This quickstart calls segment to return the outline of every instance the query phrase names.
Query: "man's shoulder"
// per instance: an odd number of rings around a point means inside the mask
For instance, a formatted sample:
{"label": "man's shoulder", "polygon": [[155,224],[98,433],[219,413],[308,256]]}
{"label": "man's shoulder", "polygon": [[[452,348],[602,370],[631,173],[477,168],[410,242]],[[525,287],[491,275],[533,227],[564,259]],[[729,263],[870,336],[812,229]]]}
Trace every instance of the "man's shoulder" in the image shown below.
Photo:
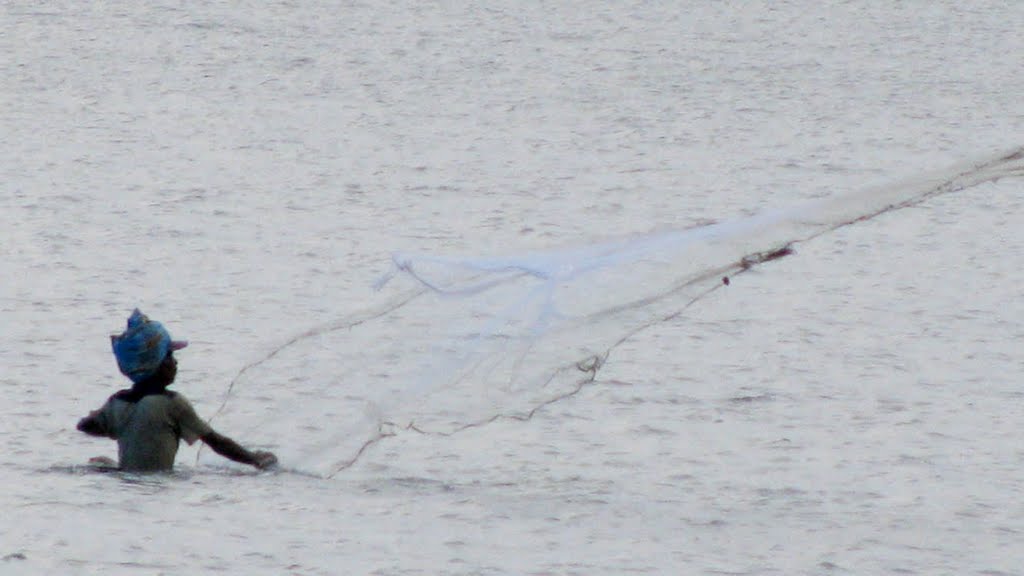
{"label": "man's shoulder", "polygon": [[130,403],[137,403],[142,401],[169,402],[187,402],[184,396],[174,391],[166,390],[158,392],[139,393],[138,391],[131,389],[123,389],[116,392],[109,397],[108,403],[117,400]]}
{"label": "man's shoulder", "polygon": [[130,389],[123,389],[114,393],[108,398],[107,402],[110,403],[116,400],[129,401],[130,396],[131,398],[132,390]]}
{"label": "man's shoulder", "polygon": [[156,414],[161,413],[175,415],[179,414],[184,410],[191,408],[185,397],[179,394],[167,393],[159,393],[155,394],[148,394],[139,398],[128,397],[123,399],[113,398],[109,403],[112,410],[119,413],[123,411],[140,414]]}
{"label": "man's shoulder", "polygon": [[166,390],[160,393],[152,393],[144,396],[140,399],[141,400],[163,403],[172,403],[176,404],[181,403],[188,403],[188,401],[184,395],[173,391]]}
{"label": "man's shoulder", "polygon": [[176,402],[190,403],[186,396],[179,392],[167,390],[165,393],[170,400]]}
{"label": "man's shoulder", "polygon": [[168,390],[162,395],[165,402],[179,409],[194,410],[190,401],[186,397],[186,396],[178,392]]}

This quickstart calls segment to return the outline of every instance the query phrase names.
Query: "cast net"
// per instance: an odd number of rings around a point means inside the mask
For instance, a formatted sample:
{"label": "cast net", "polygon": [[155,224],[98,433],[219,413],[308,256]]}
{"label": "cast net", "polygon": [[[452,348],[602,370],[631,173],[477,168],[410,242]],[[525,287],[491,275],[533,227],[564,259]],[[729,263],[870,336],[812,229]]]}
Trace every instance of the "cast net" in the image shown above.
{"label": "cast net", "polygon": [[[490,258],[394,254],[392,271],[379,282],[380,303],[373,309],[306,330],[238,372],[211,422],[248,442],[275,450],[284,468],[329,478],[352,465],[380,440],[402,433],[452,434],[502,418],[529,419],[538,409],[572,395],[594,380],[611,350],[637,331],[680,314],[698,300],[728,284],[728,278],[790,253],[792,245],[874,216],[1003,177],[1024,175],[1024,148],[897,185],[881,187],[737,220],[566,249]],[[214,463],[208,451],[200,451],[200,461]]]}

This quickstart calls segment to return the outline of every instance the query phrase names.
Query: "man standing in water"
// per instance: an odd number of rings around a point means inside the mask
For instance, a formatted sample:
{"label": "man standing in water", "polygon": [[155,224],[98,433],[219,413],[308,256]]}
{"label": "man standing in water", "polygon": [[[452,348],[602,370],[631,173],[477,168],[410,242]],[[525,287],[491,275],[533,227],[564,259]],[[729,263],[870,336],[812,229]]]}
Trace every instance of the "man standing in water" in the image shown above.
{"label": "man standing in water", "polygon": [[249,451],[229,438],[218,433],[197,415],[185,396],[165,389],[174,382],[178,367],[173,352],[187,346],[187,342],[172,340],[164,327],[158,322],[152,321],[136,309],[128,321],[124,334],[111,336],[112,346],[120,371],[134,382],[132,387],[113,394],[102,407],[79,421],[76,429],[91,435],[109,437],[118,441],[119,469],[126,471],[167,471],[172,470],[180,439],[192,445],[198,438],[226,458],[262,469],[270,468],[278,463],[273,453],[262,451]]}

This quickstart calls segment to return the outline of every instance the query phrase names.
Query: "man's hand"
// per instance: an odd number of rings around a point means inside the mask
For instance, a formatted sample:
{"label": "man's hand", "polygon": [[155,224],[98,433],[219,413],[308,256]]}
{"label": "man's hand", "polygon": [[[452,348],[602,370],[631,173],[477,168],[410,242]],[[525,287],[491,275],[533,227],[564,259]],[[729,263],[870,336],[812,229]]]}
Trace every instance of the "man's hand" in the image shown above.
{"label": "man's hand", "polygon": [[278,459],[273,453],[265,451],[255,451],[253,454],[256,461],[254,465],[259,469],[262,470],[272,469],[278,465]]}

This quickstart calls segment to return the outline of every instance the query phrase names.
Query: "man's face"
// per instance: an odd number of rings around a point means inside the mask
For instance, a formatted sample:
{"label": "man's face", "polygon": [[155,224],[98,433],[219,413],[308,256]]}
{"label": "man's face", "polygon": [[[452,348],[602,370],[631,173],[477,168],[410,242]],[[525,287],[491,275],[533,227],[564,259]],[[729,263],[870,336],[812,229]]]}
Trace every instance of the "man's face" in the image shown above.
{"label": "man's face", "polygon": [[160,366],[160,373],[168,383],[173,382],[176,376],[177,370],[177,362],[173,355],[173,352],[169,352]]}

